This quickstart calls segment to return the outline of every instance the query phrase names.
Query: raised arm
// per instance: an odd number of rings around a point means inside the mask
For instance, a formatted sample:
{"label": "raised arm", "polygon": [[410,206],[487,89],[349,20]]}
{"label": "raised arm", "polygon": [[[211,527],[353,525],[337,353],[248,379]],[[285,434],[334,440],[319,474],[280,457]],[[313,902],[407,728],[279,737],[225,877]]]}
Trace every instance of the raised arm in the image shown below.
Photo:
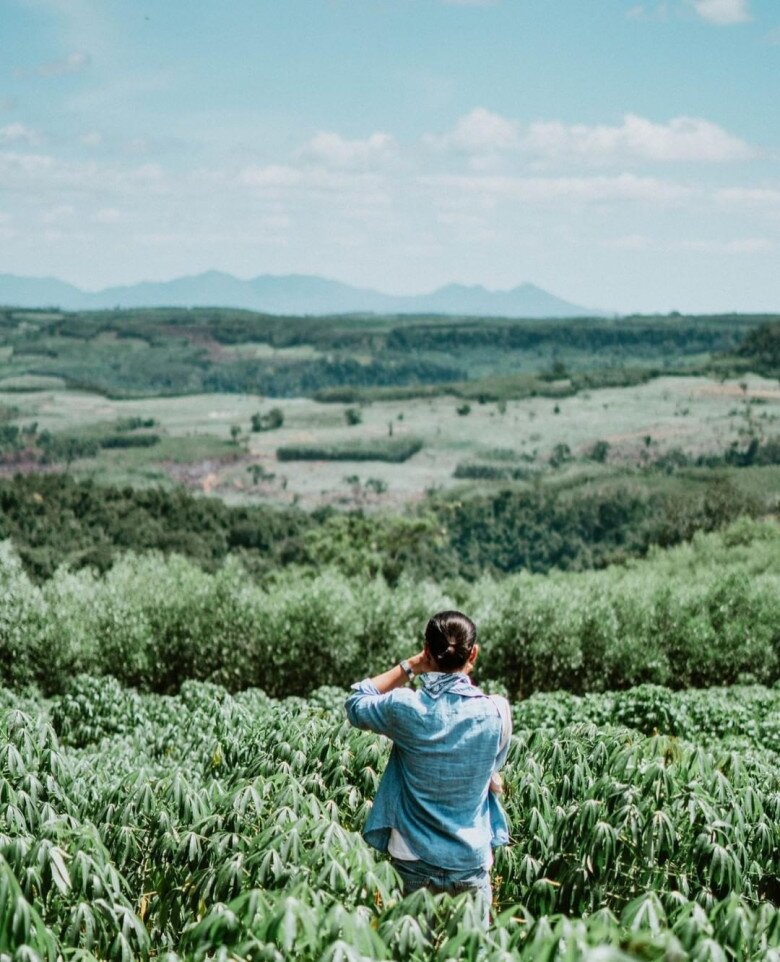
{"label": "raised arm", "polygon": [[[352,685],[352,692],[348,697],[345,704],[348,720],[356,727],[369,730],[392,737],[393,698],[386,697],[394,690],[403,687],[410,679],[399,663],[385,672]],[[432,670],[432,664],[424,651],[408,658],[409,665],[414,675]]]}

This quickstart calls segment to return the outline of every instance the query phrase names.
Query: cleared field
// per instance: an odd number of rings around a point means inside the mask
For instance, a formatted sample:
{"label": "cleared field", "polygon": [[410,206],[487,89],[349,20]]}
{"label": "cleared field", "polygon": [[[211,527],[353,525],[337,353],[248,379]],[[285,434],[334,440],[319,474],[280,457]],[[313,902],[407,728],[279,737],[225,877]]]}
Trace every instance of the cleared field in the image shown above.
{"label": "cleared field", "polygon": [[322,352],[318,351],[313,345],[304,344],[281,348],[275,347],[271,344],[262,342],[248,342],[226,345],[220,345],[220,353],[227,358],[231,357],[252,360],[264,359],[281,360],[308,360],[322,356]]}
{"label": "cleared field", "polygon": [[[744,443],[749,430],[765,438],[777,436],[780,413],[780,387],[777,381],[752,375],[734,382],[698,377],[662,377],[635,387],[599,389],[562,399],[536,398],[505,402],[468,405],[454,397],[375,402],[360,408],[361,424],[347,425],[346,405],[320,403],[311,399],[265,399],[252,395],[216,394],[114,401],[92,393],[62,390],[0,391],[0,403],[18,408],[17,424],[37,422],[41,431],[74,432],[129,417],[155,418],[163,441],[154,448],[107,452],[73,465],[77,472],[98,473],[107,480],[148,482],[166,476],[232,500],[298,501],[307,506],[322,504],[395,504],[421,498],[427,489],[455,486],[454,470],[462,461],[545,465],[558,446],[566,445],[575,457],[586,453],[599,439],[609,443],[609,465],[635,464],[678,447],[692,454],[723,450],[733,441]],[[332,461],[278,462],[275,451],[287,445],[338,445],[387,439],[421,438],[423,449],[405,463]],[[251,433],[251,415],[278,406],[284,414],[284,426],[274,431]],[[365,492],[367,479],[379,481],[386,490]]]}

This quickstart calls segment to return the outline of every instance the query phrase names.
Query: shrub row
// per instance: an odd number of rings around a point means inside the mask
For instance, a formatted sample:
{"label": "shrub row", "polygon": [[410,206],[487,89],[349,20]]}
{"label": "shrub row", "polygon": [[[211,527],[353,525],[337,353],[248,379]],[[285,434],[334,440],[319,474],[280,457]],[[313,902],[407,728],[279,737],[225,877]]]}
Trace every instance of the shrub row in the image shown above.
{"label": "shrub row", "polygon": [[396,463],[404,462],[420,451],[423,445],[421,440],[411,437],[405,438],[383,438],[372,440],[349,441],[342,443],[320,444],[303,444],[287,445],[277,448],[276,454],[278,461],[315,460],[382,461]]}
{"label": "shrub row", "polygon": [[527,478],[530,473],[528,467],[512,466],[504,464],[497,464],[486,462],[471,461],[458,463],[453,473],[453,477],[464,480],[481,480],[502,481],[521,480]]}
{"label": "shrub row", "polygon": [[74,574],[62,569],[40,588],[30,581],[8,543],[0,554],[0,682],[13,687],[38,686],[46,692],[58,692],[74,673],[114,674],[123,683],[158,692],[176,691],[187,678],[218,682],[233,690],[257,686],[274,695],[305,694],[324,683],[342,685],[379,671],[419,648],[425,621],[436,609],[457,606],[476,619],[484,649],[480,662],[481,678],[501,681],[515,698],[540,690],[567,689],[576,693],[624,688],[644,683],[702,687],[748,681],[771,683],[780,675],[780,534],[774,525],[743,522],[720,535],[697,536],[693,543],[628,567],[576,574],[522,575],[445,585],[404,578],[392,589],[381,577],[347,576],[330,568],[315,576],[290,567],[264,588],[252,582],[235,560],[210,575],[180,556],[127,556],[101,577],[86,569]]}

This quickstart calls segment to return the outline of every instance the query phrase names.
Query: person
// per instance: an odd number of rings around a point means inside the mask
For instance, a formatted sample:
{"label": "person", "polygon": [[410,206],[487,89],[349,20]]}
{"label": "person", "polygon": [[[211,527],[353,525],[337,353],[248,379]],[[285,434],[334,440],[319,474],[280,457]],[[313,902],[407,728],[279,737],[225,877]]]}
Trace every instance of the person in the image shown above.
{"label": "person", "polygon": [[[507,700],[499,696],[487,696],[469,678],[479,654],[475,624],[460,611],[448,610],[434,615],[426,624],[423,650],[380,675],[354,684],[345,706],[350,724],[388,737],[394,744],[363,833],[368,844],[388,854],[408,893],[424,886],[436,892],[472,891],[481,899],[483,924],[488,927],[492,894],[490,876],[494,848],[509,842],[507,819],[498,798],[502,788],[500,771],[508,754],[512,720]],[[416,676],[420,678],[420,687],[406,687]]]}

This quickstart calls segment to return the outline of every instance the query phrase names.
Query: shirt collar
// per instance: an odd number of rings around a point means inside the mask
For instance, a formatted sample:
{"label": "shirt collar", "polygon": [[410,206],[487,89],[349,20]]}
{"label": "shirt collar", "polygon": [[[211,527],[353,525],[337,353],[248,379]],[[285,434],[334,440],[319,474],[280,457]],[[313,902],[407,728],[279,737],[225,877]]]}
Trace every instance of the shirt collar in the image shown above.
{"label": "shirt collar", "polygon": [[467,674],[463,672],[446,672],[430,671],[421,674],[421,679],[424,690],[431,698],[435,699],[445,692],[469,697],[483,694],[480,690],[472,684]]}

